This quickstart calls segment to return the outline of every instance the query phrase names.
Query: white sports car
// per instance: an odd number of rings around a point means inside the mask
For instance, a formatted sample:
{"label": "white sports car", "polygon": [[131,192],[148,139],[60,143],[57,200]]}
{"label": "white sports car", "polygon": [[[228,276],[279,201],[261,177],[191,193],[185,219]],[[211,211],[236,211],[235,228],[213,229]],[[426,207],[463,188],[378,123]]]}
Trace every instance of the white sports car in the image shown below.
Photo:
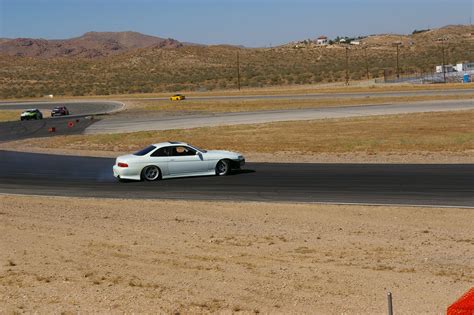
{"label": "white sports car", "polygon": [[238,153],[228,151],[204,150],[198,148],[182,142],[164,142],[151,145],[133,154],[121,156],[117,157],[113,170],[114,175],[117,179],[132,180],[140,180],[153,181],[162,178],[169,178],[193,176],[216,175],[226,175],[230,173],[231,169],[238,169],[245,164],[245,160],[243,156]]}

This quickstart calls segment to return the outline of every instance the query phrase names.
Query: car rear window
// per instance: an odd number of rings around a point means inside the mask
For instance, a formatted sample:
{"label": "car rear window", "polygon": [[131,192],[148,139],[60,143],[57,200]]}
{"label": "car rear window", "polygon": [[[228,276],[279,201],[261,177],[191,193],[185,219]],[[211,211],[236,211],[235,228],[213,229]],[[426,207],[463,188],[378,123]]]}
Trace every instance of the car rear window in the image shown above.
{"label": "car rear window", "polygon": [[157,148],[156,147],[152,145],[149,146],[135,153],[134,154],[134,155],[139,156],[143,156],[147,154],[153,150]]}

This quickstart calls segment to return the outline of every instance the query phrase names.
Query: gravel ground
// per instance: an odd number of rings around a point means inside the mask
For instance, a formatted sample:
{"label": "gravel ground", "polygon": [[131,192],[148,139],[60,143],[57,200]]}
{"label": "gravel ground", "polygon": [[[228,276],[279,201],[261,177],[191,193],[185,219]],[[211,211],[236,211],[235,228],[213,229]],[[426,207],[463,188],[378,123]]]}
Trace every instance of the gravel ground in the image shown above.
{"label": "gravel ground", "polygon": [[447,307],[472,286],[474,279],[474,240],[472,235],[473,209],[325,205],[309,204],[159,201],[116,199],[112,200],[1,195],[0,200],[0,313],[21,312],[57,313],[64,312],[131,312],[203,313],[207,312],[357,314],[386,313],[386,291],[393,292],[395,313],[444,313]]}

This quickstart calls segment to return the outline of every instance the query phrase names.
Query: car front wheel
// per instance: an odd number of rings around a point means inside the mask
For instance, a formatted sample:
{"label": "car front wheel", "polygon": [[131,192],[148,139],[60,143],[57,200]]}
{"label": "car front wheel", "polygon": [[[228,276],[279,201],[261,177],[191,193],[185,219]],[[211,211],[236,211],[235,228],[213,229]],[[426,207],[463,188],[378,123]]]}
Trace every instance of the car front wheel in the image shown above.
{"label": "car front wheel", "polygon": [[224,176],[229,174],[231,169],[230,164],[231,163],[227,160],[221,160],[217,163],[216,168],[216,175],[220,176]]}
{"label": "car front wheel", "polygon": [[142,179],[146,180],[147,181],[154,181],[158,179],[160,175],[160,171],[158,167],[153,165],[145,167],[142,171]]}

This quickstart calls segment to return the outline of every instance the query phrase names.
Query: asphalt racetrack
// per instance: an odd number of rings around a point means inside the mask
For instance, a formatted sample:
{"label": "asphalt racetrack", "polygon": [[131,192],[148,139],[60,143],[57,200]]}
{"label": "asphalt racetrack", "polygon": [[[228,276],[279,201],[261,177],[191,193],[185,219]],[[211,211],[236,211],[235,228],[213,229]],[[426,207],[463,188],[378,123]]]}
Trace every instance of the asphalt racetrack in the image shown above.
{"label": "asphalt racetrack", "polygon": [[0,110],[23,110],[33,108],[37,108],[41,110],[45,118],[49,117],[50,111],[56,106],[63,105],[67,106],[70,112],[70,117],[74,117],[88,115],[95,115],[113,112],[122,108],[123,104],[119,102],[109,101],[74,101],[58,102],[54,101],[49,102],[45,101],[41,102],[37,101],[31,102],[0,102]]}
{"label": "asphalt racetrack", "polygon": [[248,163],[242,171],[224,177],[212,176],[164,180],[153,182],[117,182],[111,173],[114,159],[36,154],[0,151],[0,192],[4,193],[67,196],[154,199],[231,200],[299,202],[357,203],[364,204],[397,204],[468,207],[474,207],[474,165],[431,165],[353,164],[298,164]]}
{"label": "asphalt racetrack", "polygon": [[[20,121],[10,121],[0,123],[0,141],[6,141],[17,140],[36,137],[41,137],[58,135],[79,134],[94,123],[100,120],[101,115],[108,114],[123,109],[124,105],[122,103],[113,101],[94,101],[72,102],[0,102],[0,110],[23,110],[31,108],[37,108],[42,111],[44,119],[40,120]],[[66,105],[70,111],[70,115],[66,116],[49,117],[51,109],[58,105]],[[97,117],[92,116],[97,115]]]}
{"label": "asphalt racetrack", "polygon": [[[35,154],[0,151],[0,193],[35,194],[58,196],[77,196],[90,197],[213,200],[231,200],[386,204],[474,207],[474,165],[364,164],[305,164],[249,163],[243,171],[224,177],[207,177],[176,179],[153,182],[136,182],[118,183],[112,175],[113,159]],[[0,123],[0,142],[14,140],[68,134],[93,133],[107,133],[146,130],[158,130],[232,124],[255,123],[276,121],[334,118],[451,110],[464,110],[474,108],[474,100],[419,102],[411,104],[390,104],[348,107],[204,115],[191,115],[180,117],[151,117],[147,119],[131,119],[125,115],[102,115],[123,109],[123,103],[105,101],[0,103],[0,110],[40,108],[47,118],[49,110],[57,104],[66,104],[71,112],[70,116],[23,122],[17,121]],[[275,98],[291,96],[268,96]],[[52,126],[56,131],[50,132]]]}

